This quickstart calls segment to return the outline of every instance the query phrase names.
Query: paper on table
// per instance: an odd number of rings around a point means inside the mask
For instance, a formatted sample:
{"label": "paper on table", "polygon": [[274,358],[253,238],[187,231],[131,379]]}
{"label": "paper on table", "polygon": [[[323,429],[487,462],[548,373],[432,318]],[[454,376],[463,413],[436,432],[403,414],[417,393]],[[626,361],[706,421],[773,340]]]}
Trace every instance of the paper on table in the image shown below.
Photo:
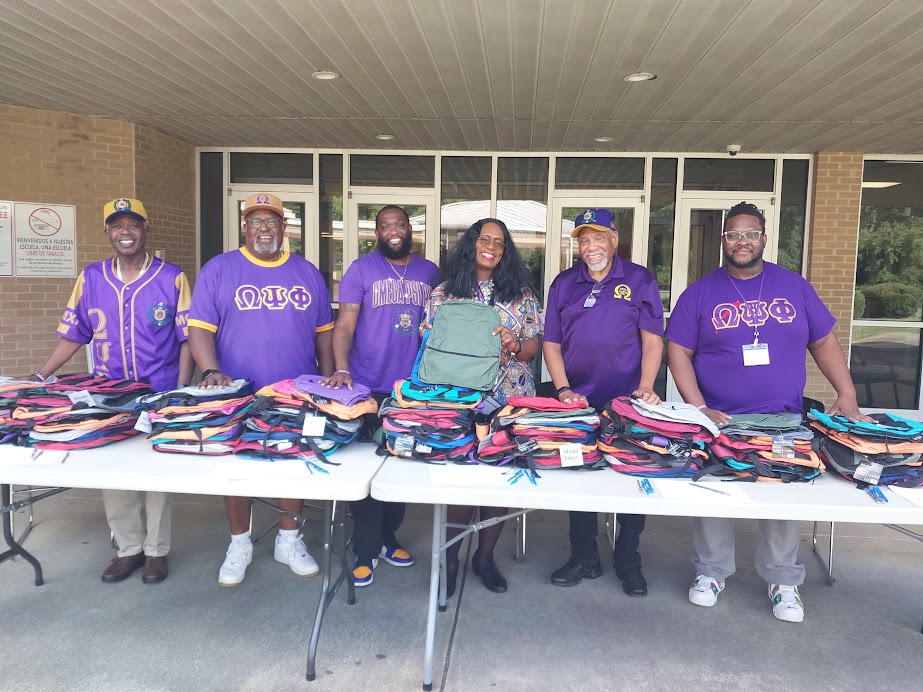
{"label": "paper on table", "polygon": [[[216,462],[212,472],[213,476],[229,481],[263,479],[296,478],[301,479],[311,475],[306,466],[304,461],[291,459],[271,462],[252,460],[222,460]],[[319,476],[324,474],[315,474]]]}
{"label": "paper on table", "polygon": [[[711,482],[694,484],[690,481],[682,479],[657,479],[651,481],[654,486],[666,499],[695,501],[700,503],[719,504],[750,504],[754,502],[739,484]],[[722,491],[719,493],[705,488],[709,488]]]}
{"label": "paper on table", "polygon": [[918,507],[923,507],[923,488],[905,488],[893,486],[887,486],[891,491]]}
{"label": "paper on table", "polygon": [[428,469],[431,483],[435,485],[465,486],[503,485],[507,477],[502,474],[506,467],[500,468],[481,465],[459,465],[450,463],[440,466],[430,465]]}
{"label": "paper on table", "polygon": [[4,447],[2,456],[0,454],[0,467],[5,467],[58,464],[62,462],[67,458],[68,454],[67,450],[41,450],[23,447]]}

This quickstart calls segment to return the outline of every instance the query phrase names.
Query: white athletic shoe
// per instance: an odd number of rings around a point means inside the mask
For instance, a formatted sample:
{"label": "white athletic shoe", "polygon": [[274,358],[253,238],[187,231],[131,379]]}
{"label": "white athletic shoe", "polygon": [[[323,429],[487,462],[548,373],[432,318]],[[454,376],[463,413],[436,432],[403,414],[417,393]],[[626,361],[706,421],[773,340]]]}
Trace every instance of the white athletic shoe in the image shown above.
{"label": "white athletic shoe", "polygon": [[768,594],[773,604],[773,614],[777,619],[788,622],[799,623],[803,621],[804,617],[804,607],[797,586],[770,584]]}
{"label": "white athletic shoe", "polygon": [[689,601],[693,604],[700,606],[709,607],[716,605],[718,595],[725,587],[725,582],[720,582],[710,577],[703,575],[697,575],[690,587],[688,594]]}
{"label": "white athletic shoe", "polygon": [[231,541],[225,559],[219,571],[218,582],[220,586],[230,587],[240,584],[244,579],[246,570],[252,560],[253,550],[253,543],[249,539],[245,541]]}
{"label": "white athletic shoe", "polygon": [[295,539],[283,543],[279,541],[279,537],[275,539],[274,559],[279,562],[288,565],[294,573],[300,576],[313,576],[319,572],[319,568],[315,560],[308,552],[302,540],[302,535],[298,535]]}

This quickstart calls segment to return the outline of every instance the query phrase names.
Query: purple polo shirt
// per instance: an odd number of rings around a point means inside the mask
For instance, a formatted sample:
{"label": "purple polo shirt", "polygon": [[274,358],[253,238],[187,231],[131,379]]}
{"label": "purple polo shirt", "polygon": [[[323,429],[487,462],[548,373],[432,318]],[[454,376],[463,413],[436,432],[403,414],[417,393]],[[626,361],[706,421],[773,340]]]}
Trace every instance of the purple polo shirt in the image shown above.
{"label": "purple polo shirt", "polygon": [[392,392],[394,381],[409,377],[420,344],[419,327],[424,307],[436,282],[439,267],[426,259],[412,255],[409,265],[399,266],[391,264],[380,252],[376,251],[358,258],[347,268],[339,287],[339,304],[350,303],[360,306],[349,362],[350,373],[354,381],[366,385],[374,392]]}
{"label": "purple polo shirt", "polygon": [[656,279],[646,268],[616,256],[609,273],[601,282],[602,288],[593,307],[585,309],[584,304],[597,282],[590,277],[586,264],[582,262],[559,274],[549,289],[545,318],[544,341],[561,345],[566,375],[573,390],[585,396],[593,407],[601,407],[615,397],[629,394],[639,386],[641,373],[641,346],[640,329],[658,335],[663,335],[663,310]]}
{"label": "purple polo shirt", "polygon": [[[765,261],[761,275],[745,280],[733,279],[724,268],[719,268],[692,284],[682,293],[671,315],[667,332],[668,340],[695,352],[692,361],[700,391],[709,407],[731,414],[746,413],[798,412],[802,410],[802,398],[806,380],[806,349],[808,344],[826,336],[834,326],[835,319],[809,282],[798,274]],[[747,366],[743,364],[742,345],[754,343],[754,329],[759,331],[759,341],[769,346],[770,365]]]}
{"label": "purple polo shirt", "polygon": [[185,274],[176,266],[154,257],[144,274],[127,284],[118,279],[113,266],[114,258],[88,265],[79,276],[57,331],[59,336],[81,344],[93,344],[94,375],[149,382],[154,392],[174,389],[178,384],[180,346],[187,339],[186,322],[190,301],[190,290]]}
{"label": "purple polo shirt", "polygon": [[334,326],[329,294],[323,277],[315,266],[302,257],[285,252],[274,262],[261,261],[241,248],[215,257],[204,266],[198,276],[193,294],[188,324],[214,333],[217,356],[222,373],[232,378],[252,379],[256,389],[284,379],[317,374],[315,343],[317,333],[329,330]]}

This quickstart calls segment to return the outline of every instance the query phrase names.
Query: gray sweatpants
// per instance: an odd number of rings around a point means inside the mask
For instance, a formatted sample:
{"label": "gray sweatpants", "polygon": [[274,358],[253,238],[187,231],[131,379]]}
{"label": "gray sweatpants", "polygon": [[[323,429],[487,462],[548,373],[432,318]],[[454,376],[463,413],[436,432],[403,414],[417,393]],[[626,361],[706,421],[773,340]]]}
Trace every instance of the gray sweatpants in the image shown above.
{"label": "gray sweatpants", "polygon": [[[767,583],[795,586],[801,585],[805,578],[805,566],[796,562],[800,540],[799,521],[760,520],[757,535],[755,562],[756,571]],[[730,518],[693,518],[693,562],[697,575],[703,575],[721,582],[736,572],[734,520]]]}
{"label": "gray sweatpants", "polygon": [[118,546],[118,557],[124,557],[136,555],[142,552],[149,557],[163,557],[169,552],[172,517],[170,497],[167,493],[136,491],[114,490],[103,490],[102,495],[104,507],[109,525]]}

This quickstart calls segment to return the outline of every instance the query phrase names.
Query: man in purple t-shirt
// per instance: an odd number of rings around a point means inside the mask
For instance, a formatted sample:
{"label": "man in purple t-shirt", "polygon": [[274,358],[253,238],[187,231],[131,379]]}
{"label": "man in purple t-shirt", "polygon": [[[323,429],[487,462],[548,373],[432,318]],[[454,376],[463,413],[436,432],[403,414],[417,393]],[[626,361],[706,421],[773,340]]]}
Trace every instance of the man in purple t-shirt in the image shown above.
{"label": "man in purple t-shirt", "polygon": [[[617,256],[618,232],[607,209],[590,209],[576,218],[572,237],[577,237],[581,263],[559,274],[549,289],[545,320],[543,355],[559,400],[566,402],[577,400],[599,409],[617,396],[632,395],[651,403],[661,403],[652,388],[662,360],[663,311],[656,278],[645,268]],[[571,559],[551,576],[552,585],[571,586],[602,575],[596,540],[598,529],[596,513],[571,511],[570,516]],[[642,573],[639,544],[645,521],[644,515],[621,514],[617,517],[620,529],[613,556],[613,563],[626,595],[646,596],[647,585]]]}
{"label": "man in purple t-shirt", "polygon": [[[203,267],[196,281],[189,318],[189,340],[192,354],[204,377],[199,387],[230,385],[236,377],[253,380],[255,388],[301,375],[330,374],[333,370],[332,336],[333,318],[329,295],[321,273],[308,261],[282,249],[285,225],[283,202],[271,194],[255,194],[246,199],[243,211],[246,246],[215,257]],[[245,497],[225,497],[232,540],[219,573],[219,585],[232,587],[242,582],[253,551],[249,528],[251,501]],[[303,577],[320,572],[298,533],[299,522],[282,514],[273,557]],[[279,499],[279,508],[298,515],[303,511],[303,499]]]}
{"label": "man in purple t-shirt", "polygon": [[[436,282],[438,270],[435,264],[412,253],[412,228],[406,211],[399,206],[387,205],[378,212],[375,222],[378,250],[361,257],[350,265],[342,279],[339,290],[339,313],[333,335],[333,345],[337,371],[323,382],[332,387],[352,387],[353,381],[368,386],[379,403],[392,392],[394,381],[409,377],[420,342],[419,329],[424,306]],[[358,587],[372,584],[374,570],[379,557],[396,566],[405,567],[413,564],[413,557],[399,545],[395,535],[404,517],[405,503],[387,503],[368,497],[361,501],[350,503],[353,519],[353,550],[356,556],[352,579]],[[366,425],[374,430],[381,425],[377,417],[370,415]]]}
{"label": "man in purple t-shirt", "polygon": [[[807,349],[839,397],[829,411],[859,420],[871,420],[861,414],[842,348],[832,328],[836,321],[811,286],[802,276],[761,259],[766,245],[765,218],[756,206],[742,202],[727,212],[722,237],[724,265],[689,286],[678,299],[667,330],[669,367],[683,400],[700,408],[719,427],[731,421],[734,414],[752,413],[801,412],[806,376],[805,350]],[[762,520],[759,527],[755,559],[757,572],[768,582],[775,617],[783,621],[802,622],[804,613],[798,586],[804,582],[805,567],[797,562],[799,527],[798,521]],[[728,577],[735,573],[733,520],[725,518],[693,518],[693,563],[698,574],[689,591],[689,600],[698,606],[713,606]]]}

